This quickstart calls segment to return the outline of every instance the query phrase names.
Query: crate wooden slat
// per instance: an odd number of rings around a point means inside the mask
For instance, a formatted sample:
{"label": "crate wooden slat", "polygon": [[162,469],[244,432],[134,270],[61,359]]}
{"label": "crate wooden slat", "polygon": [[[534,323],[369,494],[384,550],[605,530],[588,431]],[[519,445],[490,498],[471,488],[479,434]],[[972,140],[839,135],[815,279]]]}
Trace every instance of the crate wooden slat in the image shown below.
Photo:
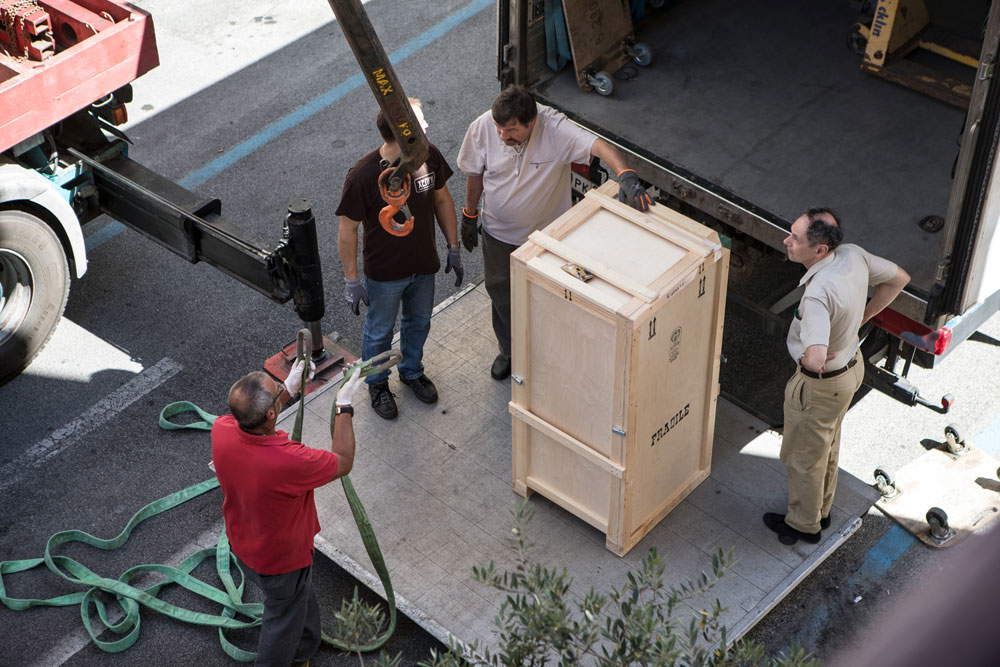
{"label": "crate wooden slat", "polygon": [[[715,232],[659,204],[643,214],[616,200],[617,184],[611,181],[588,195],[564,215],[533,236],[512,255],[512,457],[514,490],[524,496],[537,491],[607,534],[607,548],[623,556],[709,474],[714,424],[729,256]],[[586,282],[577,275],[577,266],[594,276]]]}

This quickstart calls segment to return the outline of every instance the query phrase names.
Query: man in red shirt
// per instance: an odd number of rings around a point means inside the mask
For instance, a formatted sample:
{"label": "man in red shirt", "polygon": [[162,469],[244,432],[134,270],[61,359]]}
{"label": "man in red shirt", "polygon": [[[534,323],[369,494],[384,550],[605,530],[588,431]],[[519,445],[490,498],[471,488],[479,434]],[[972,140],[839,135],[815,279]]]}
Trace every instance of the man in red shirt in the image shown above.
{"label": "man in red shirt", "polygon": [[287,433],[274,427],[285,402],[299,392],[302,375],[302,361],[295,364],[283,386],[261,371],[249,373],[232,385],[227,399],[232,414],[217,418],[211,433],[213,463],[224,495],[223,512],[230,547],[251,580],[264,592],[264,609],[255,665],[286,667],[293,662],[306,663],[317,651],[321,641],[320,609],[311,582],[314,536],[320,531],[313,490],[351,472],[355,451],[351,398],[360,384],[360,370],[349,368],[350,377],[338,393],[329,451],[315,448],[290,440]]}

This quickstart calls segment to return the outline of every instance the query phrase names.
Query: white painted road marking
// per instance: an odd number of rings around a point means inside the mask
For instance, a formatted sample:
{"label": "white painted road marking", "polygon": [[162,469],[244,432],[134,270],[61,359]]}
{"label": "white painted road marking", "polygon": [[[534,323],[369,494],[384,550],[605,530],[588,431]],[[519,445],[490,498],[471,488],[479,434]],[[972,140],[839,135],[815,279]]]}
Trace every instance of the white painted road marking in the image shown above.
{"label": "white painted road marking", "polygon": [[[21,377],[28,378],[37,378],[85,384],[91,381],[99,373],[111,371],[123,371],[131,375],[143,372],[143,364],[133,358],[131,354],[67,318],[63,317],[50,340],[42,352],[31,364]],[[80,354],[83,349],[86,353]]]}
{"label": "white painted road marking", "polygon": [[141,372],[79,416],[28,448],[21,456],[0,468],[0,492],[19,481],[27,470],[34,468],[69,448],[90,432],[114,418],[122,411],[178,373],[182,369],[181,365],[169,358],[165,358]]}

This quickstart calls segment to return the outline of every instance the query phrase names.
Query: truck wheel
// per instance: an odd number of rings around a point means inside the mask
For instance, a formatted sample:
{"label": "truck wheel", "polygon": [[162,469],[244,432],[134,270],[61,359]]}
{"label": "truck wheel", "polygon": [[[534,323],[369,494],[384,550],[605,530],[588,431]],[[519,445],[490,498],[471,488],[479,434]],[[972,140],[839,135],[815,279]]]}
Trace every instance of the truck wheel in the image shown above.
{"label": "truck wheel", "polygon": [[69,288],[69,271],[65,254],[58,238],[53,230],[39,218],[19,210],[0,210],[0,384],[7,382],[23,370],[47,342],[59,321],[66,304]]}

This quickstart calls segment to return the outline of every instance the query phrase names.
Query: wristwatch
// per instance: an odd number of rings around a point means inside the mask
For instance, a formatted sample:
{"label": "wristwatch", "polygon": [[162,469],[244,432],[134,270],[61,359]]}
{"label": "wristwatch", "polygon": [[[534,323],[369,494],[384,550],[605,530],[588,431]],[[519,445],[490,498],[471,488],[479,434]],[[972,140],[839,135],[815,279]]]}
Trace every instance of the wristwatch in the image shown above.
{"label": "wristwatch", "polygon": [[342,405],[337,405],[335,411],[335,415],[346,414],[353,416],[354,412],[353,407],[350,405],[340,406]]}

